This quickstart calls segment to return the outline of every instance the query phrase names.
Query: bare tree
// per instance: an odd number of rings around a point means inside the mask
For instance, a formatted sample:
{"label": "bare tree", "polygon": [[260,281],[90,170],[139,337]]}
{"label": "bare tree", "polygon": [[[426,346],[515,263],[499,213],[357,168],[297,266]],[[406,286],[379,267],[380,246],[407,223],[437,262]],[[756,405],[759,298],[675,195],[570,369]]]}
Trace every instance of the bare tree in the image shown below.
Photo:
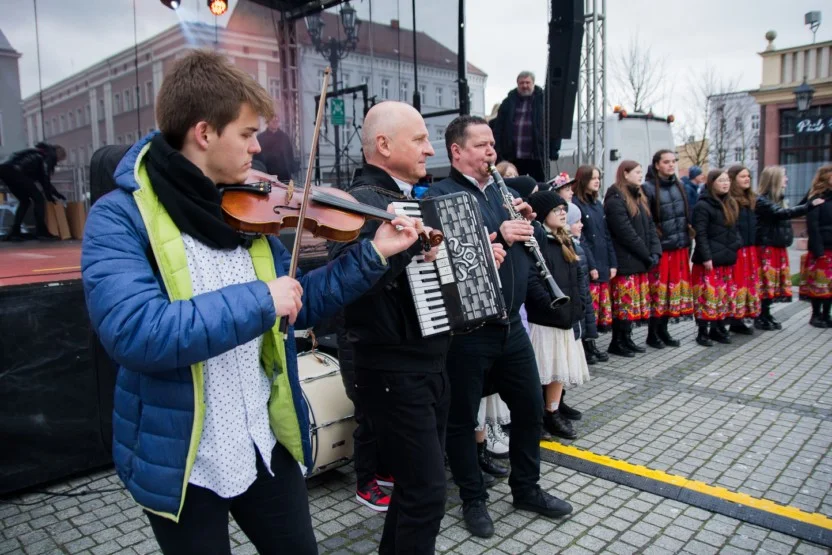
{"label": "bare tree", "polygon": [[644,46],[640,43],[637,35],[633,35],[630,39],[627,49],[612,57],[612,80],[614,85],[612,97],[624,102],[624,107],[634,112],[648,112],[664,100],[666,91],[663,79],[665,72],[665,59],[654,56],[649,46]]}
{"label": "bare tree", "polygon": [[724,167],[728,159],[730,145],[734,143],[734,138],[736,133],[735,118],[739,116],[737,104],[724,101],[726,97],[737,90],[736,80],[725,80],[719,77],[713,68],[709,68],[692,77],[687,89],[685,103],[688,107],[687,116],[679,128],[680,153],[694,165],[703,166],[710,161],[715,167]]}

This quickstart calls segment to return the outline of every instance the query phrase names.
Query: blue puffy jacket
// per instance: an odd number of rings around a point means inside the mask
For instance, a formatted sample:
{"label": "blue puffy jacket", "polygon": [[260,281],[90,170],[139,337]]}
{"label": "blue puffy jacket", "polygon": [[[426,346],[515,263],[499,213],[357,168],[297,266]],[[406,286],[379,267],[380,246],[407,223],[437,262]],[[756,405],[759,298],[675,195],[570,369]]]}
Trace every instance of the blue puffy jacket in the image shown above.
{"label": "blue puffy jacket", "polygon": [[[152,137],[146,137],[127,152],[114,173],[119,188],[98,200],[90,212],[85,229],[81,258],[84,290],[92,325],[107,352],[119,365],[114,402],[113,427],[113,454],[116,470],[135,500],[146,508],[176,521],[184,499],[184,487],[199,437],[192,438],[195,415],[195,385],[190,365],[212,358],[271,331],[277,318],[267,284],[260,280],[230,286],[181,301],[171,301],[159,270],[153,265],[148,232],[134,195],[143,186],[140,172],[142,149]],[[366,293],[387,270],[369,241],[363,241],[330,264],[298,278],[303,288],[303,306],[295,325],[306,329]],[[308,468],[312,462],[308,427],[308,413],[300,388],[293,331],[290,327],[285,347],[286,371],[302,440],[303,462]],[[287,274],[290,256],[277,238],[268,238],[277,277]]]}

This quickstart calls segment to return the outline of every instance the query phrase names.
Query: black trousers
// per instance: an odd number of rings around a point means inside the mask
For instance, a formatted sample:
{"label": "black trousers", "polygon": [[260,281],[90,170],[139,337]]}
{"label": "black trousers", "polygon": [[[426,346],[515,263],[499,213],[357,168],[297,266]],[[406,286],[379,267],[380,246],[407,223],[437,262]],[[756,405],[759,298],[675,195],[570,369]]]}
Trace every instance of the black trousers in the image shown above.
{"label": "black trousers", "polygon": [[16,197],[19,202],[9,235],[20,234],[22,222],[30,206],[34,203],[34,211],[37,234],[42,235],[47,233],[45,218],[45,198],[34,181],[11,165],[0,164],[0,181],[4,182],[12,194]]}
{"label": "black trousers", "polygon": [[148,512],[146,514],[164,555],[231,555],[228,527],[228,515],[230,511],[239,526],[261,555],[284,554],[318,554],[317,547],[310,516],[306,483],[298,464],[284,447],[278,443],[272,453],[273,478],[267,471],[261,457],[257,456],[257,478],[247,491],[233,499],[222,498],[211,490],[188,484],[182,512],[178,523]]}
{"label": "black trousers", "polygon": [[376,434],[382,463],[393,475],[395,482],[390,505],[387,512],[379,550],[379,554],[434,554],[436,539],[445,510],[446,486],[444,459],[445,434],[450,399],[449,382],[446,373],[402,372],[369,370],[358,368],[356,374],[356,389]]}
{"label": "black trousers", "polygon": [[528,175],[534,178],[539,183],[545,182],[545,175],[543,162],[541,160],[527,159],[514,159],[509,161],[518,169],[519,176]]}
{"label": "black trousers", "polygon": [[[354,443],[353,461],[356,474],[356,480],[358,487],[362,487],[374,479],[376,474],[386,474],[379,465],[379,458],[376,435],[373,428],[355,388],[355,370],[352,364],[342,364],[340,370],[347,397],[354,403],[354,416],[357,426],[353,433]],[[340,355],[338,360],[343,360]]]}
{"label": "black trousers", "polygon": [[448,426],[447,451],[449,463],[463,501],[488,498],[478,462],[475,432],[479,405],[486,383],[490,383],[511,410],[511,425],[509,453],[511,468],[509,483],[514,496],[523,496],[538,484],[540,472],[540,451],[539,444],[543,410],[543,397],[535,356],[528,336],[518,316],[512,320],[510,326],[486,326],[468,335],[458,335],[453,338],[447,361],[447,365],[451,388],[451,404]]}

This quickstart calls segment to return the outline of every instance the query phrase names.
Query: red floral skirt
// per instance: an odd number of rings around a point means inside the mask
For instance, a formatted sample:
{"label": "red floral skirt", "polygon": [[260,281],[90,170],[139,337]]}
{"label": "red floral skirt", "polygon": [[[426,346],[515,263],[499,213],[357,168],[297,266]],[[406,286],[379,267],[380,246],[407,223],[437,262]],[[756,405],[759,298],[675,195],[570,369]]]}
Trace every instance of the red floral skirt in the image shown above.
{"label": "red floral skirt", "polygon": [[702,264],[694,264],[692,272],[693,292],[695,303],[694,315],[697,320],[708,321],[718,321],[723,320],[731,316],[730,301],[736,290],[733,284],[733,266],[714,267],[712,271],[707,271]]}
{"label": "red floral skirt", "polygon": [[816,257],[810,252],[801,256],[801,278],[799,291],[801,299],[832,299],[832,249],[827,249],[821,257]]}
{"label": "red floral skirt", "polygon": [[662,254],[659,264],[648,272],[650,284],[650,301],[652,316],[676,318],[693,315],[693,307],[691,287],[691,279],[688,247],[665,252]]}
{"label": "red floral skirt", "polygon": [[753,246],[747,246],[739,249],[737,253],[737,260],[733,268],[733,274],[734,293],[730,299],[730,316],[736,319],[755,318],[760,315],[761,305],[759,293],[760,269],[757,253],[757,248]]}
{"label": "red floral skirt", "polygon": [[786,247],[757,246],[760,269],[760,284],[759,291],[761,299],[769,299],[775,302],[791,302],[793,297],[789,258]]}
{"label": "red floral skirt", "polygon": [[596,316],[597,326],[599,332],[607,331],[611,326],[613,317],[612,310],[610,287],[609,282],[590,282],[590,289],[594,311]]}
{"label": "red floral skirt", "polygon": [[649,279],[647,273],[624,276],[618,275],[610,280],[610,289],[612,300],[612,319],[634,321],[648,320],[650,316],[649,289]]}

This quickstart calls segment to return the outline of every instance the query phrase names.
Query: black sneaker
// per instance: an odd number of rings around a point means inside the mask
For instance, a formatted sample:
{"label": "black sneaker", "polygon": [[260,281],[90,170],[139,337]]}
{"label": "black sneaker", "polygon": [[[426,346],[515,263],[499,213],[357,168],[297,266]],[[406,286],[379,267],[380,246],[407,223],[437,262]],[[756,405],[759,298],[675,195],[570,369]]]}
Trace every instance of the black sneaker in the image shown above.
{"label": "black sneaker", "polygon": [[558,518],[570,514],[573,509],[570,504],[544,491],[538,485],[531,492],[521,497],[515,495],[513,501],[513,505],[516,509],[532,511],[551,518]]}
{"label": "black sneaker", "polygon": [[768,322],[770,322],[772,326],[773,326],[775,330],[781,330],[782,328],[782,324],[771,315],[769,314],[767,317]]}
{"label": "black sneaker", "polygon": [[494,534],[494,525],[486,506],[486,501],[481,499],[477,499],[463,503],[462,511],[466,527],[472,535],[483,538],[491,538]]}
{"label": "black sneaker", "polygon": [[375,480],[372,480],[363,486],[359,486],[356,491],[356,500],[371,509],[378,512],[387,512],[390,502],[390,496],[383,492]]}
{"label": "black sneaker", "polygon": [[739,322],[731,325],[730,330],[731,332],[743,335],[753,335],[753,328],[747,325],[743,322]]}
{"label": "black sneaker", "polygon": [[572,426],[571,422],[563,417],[558,411],[553,412],[545,411],[544,410],[543,425],[546,431],[553,435],[566,439],[576,439],[577,435]]}
{"label": "black sneaker", "polygon": [[567,419],[576,421],[582,419],[582,413],[579,411],[566,405],[562,398],[558,407],[558,411],[561,415]]}
{"label": "black sneaker", "polygon": [[754,327],[759,330],[764,331],[772,331],[776,329],[771,321],[762,316],[754,319]]}
{"label": "black sneaker", "polygon": [[810,325],[814,327],[821,328],[827,328],[826,322],[821,315],[813,315],[810,320]]}

